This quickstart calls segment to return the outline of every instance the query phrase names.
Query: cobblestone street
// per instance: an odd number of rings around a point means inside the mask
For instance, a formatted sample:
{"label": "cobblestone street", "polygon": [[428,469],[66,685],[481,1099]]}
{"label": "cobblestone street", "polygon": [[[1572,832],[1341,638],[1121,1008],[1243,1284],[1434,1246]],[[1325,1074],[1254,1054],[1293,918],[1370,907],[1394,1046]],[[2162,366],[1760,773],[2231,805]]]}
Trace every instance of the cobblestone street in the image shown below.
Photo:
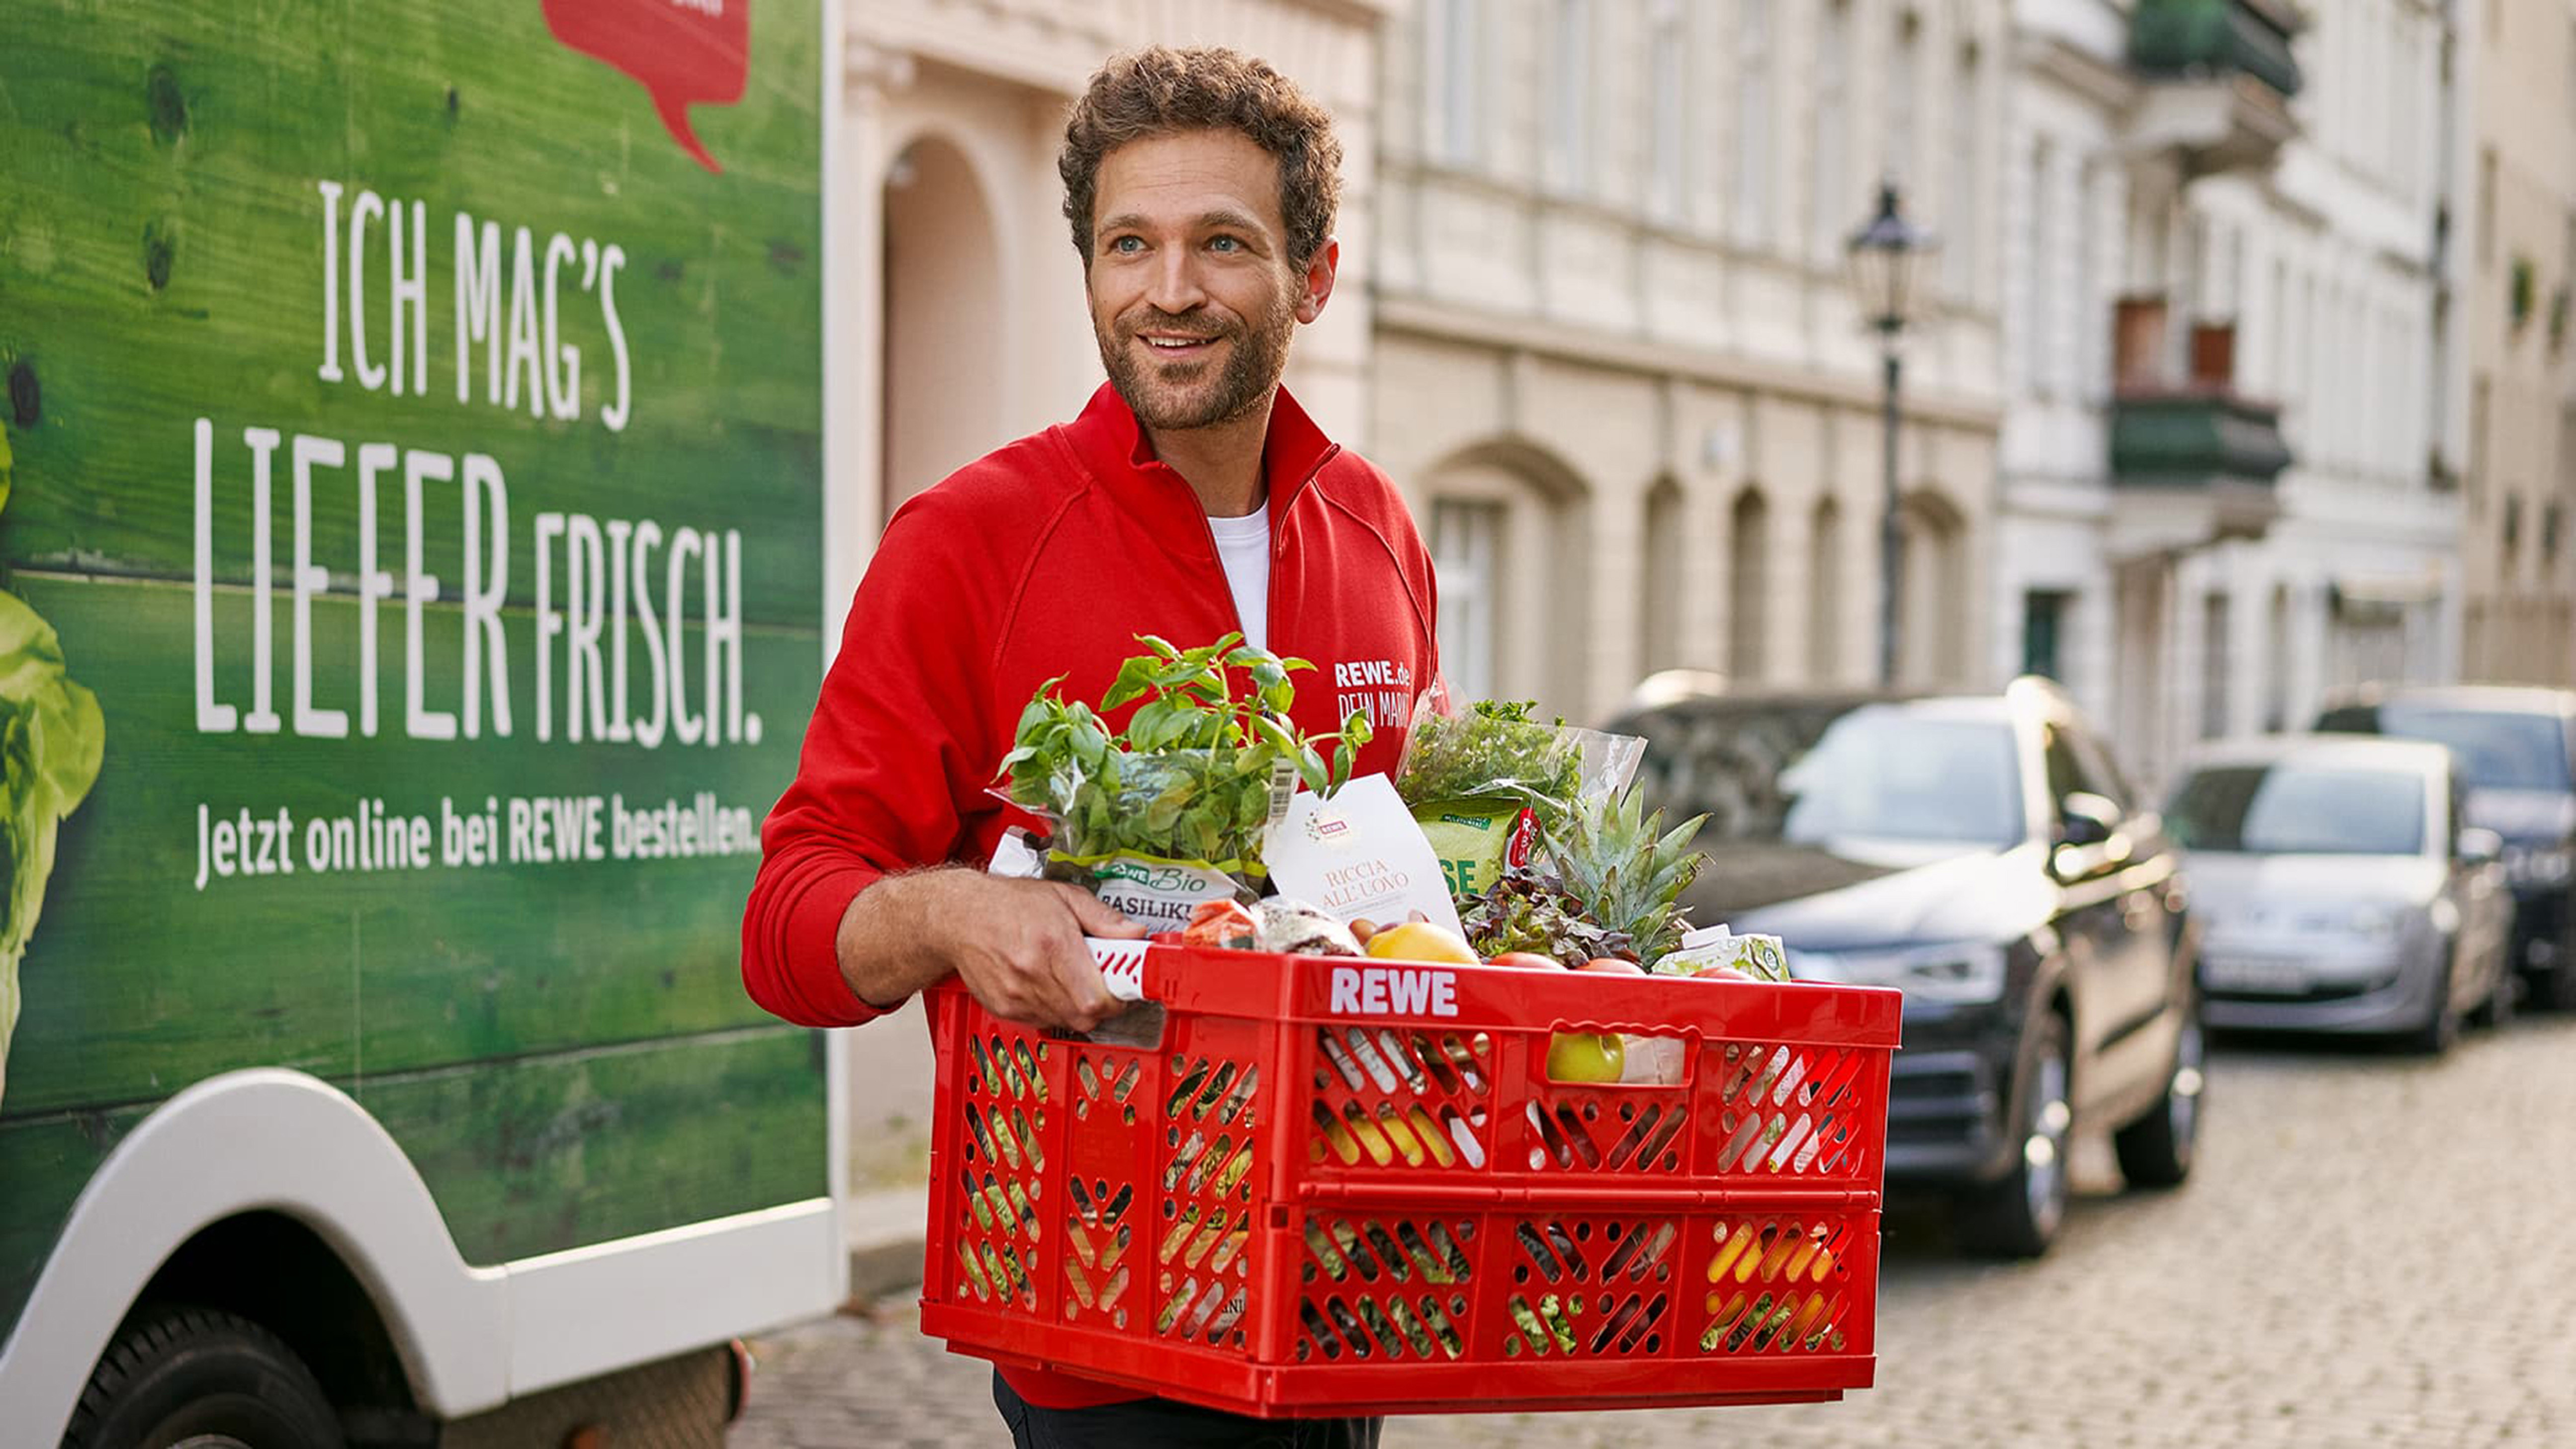
{"label": "cobblestone street", "polygon": [[[2077,1167],[2090,1189],[2053,1254],[2036,1265],[1994,1265],[1958,1257],[1931,1214],[1892,1213],[1882,1283],[1878,1386],[1837,1404],[1785,1408],[1395,1420],[1385,1442],[1400,1449],[1455,1445],[1603,1449],[1712,1444],[1973,1446],[2562,1445],[2576,1442],[2576,1249],[2565,1220],[2576,1192],[2576,1019],[2526,1017],[2499,1034],[2471,1035],[2448,1059],[2430,1063],[2377,1049],[2269,1041],[2221,1043],[2196,1179],[2176,1195],[2119,1194],[2105,1143],[2083,1143]],[[985,1368],[919,1337],[909,1307],[804,1326],[754,1345],[763,1367],[735,1449],[867,1449],[1007,1443],[987,1398]]]}

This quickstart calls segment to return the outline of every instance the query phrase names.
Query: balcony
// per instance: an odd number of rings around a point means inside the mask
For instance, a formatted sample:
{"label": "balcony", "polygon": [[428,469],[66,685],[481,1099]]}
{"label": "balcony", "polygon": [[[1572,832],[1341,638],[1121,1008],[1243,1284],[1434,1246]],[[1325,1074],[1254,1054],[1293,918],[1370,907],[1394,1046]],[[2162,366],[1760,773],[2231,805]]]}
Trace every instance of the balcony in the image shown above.
{"label": "balcony", "polygon": [[2137,0],[2130,31],[2129,62],[2146,83],[2131,129],[2134,140],[2147,149],[2173,151],[2187,177],[2268,167],[2300,127],[2288,104],[2301,88],[2301,75],[2290,43],[2302,23],[2285,0]]}
{"label": "balcony", "polygon": [[2161,298],[2133,298],[2118,303],[2116,379],[2109,420],[2110,477],[2113,485],[2112,552],[2128,559],[2190,550],[2223,540],[2262,537],[2279,515],[2276,481],[2293,460],[2280,431],[2278,406],[2238,394],[2233,381],[2234,326],[2232,322],[2198,323],[2189,332],[2187,356],[2178,366],[2167,341],[2167,303]]}

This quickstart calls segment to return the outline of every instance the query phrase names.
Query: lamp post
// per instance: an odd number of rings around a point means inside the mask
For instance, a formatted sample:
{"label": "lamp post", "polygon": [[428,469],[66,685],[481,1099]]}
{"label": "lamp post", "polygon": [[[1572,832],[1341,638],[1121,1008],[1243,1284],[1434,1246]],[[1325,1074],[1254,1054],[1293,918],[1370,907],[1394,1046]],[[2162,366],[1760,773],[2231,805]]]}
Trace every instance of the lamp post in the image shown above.
{"label": "lamp post", "polygon": [[1897,674],[1901,556],[1898,444],[1901,371],[1900,337],[1910,320],[1917,263],[1936,246],[1933,238],[1904,219],[1898,189],[1892,181],[1880,185],[1876,214],[1847,241],[1847,252],[1852,281],[1868,323],[1880,336],[1884,372],[1882,514],[1880,544],[1881,604],[1878,675],[1881,686],[1893,686]]}

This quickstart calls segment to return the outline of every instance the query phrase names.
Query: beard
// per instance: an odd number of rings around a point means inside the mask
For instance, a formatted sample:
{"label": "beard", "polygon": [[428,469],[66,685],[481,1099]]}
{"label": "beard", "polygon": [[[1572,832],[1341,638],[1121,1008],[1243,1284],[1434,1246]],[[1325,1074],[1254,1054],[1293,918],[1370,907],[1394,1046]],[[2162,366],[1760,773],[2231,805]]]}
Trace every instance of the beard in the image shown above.
{"label": "beard", "polygon": [[[1284,295],[1260,315],[1212,329],[1206,316],[1171,316],[1148,304],[1106,323],[1095,314],[1095,333],[1104,367],[1114,387],[1143,425],[1154,430],[1177,431],[1210,427],[1239,420],[1262,407],[1281,378],[1296,318]],[[1228,341],[1222,366],[1211,360],[1164,363],[1153,360],[1137,337],[1148,330]]]}

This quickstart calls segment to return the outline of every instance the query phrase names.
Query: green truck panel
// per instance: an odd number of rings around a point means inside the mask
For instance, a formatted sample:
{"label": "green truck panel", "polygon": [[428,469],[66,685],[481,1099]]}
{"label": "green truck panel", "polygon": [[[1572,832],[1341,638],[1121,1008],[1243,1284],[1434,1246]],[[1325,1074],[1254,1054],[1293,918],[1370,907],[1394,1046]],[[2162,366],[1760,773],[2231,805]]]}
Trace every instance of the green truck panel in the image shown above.
{"label": "green truck panel", "polygon": [[[386,1127],[421,1173],[467,1260],[484,1265],[827,1194],[820,1038],[770,1021],[741,992],[737,945],[760,819],[791,772],[822,659],[821,28],[817,0],[653,7],[594,0],[271,1],[255,7],[30,0],[0,9],[0,585],[31,631],[0,639],[1,865],[40,914],[19,958],[0,929],[0,1339],[15,1321],[79,1192],[126,1131],[190,1083],[243,1067],[298,1068],[346,1090]],[[19,808],[41,781],[67,782],[78,686],[96,697],[105,745],[94,783],[47,811]],[[658,116],[643,75],[684,98],[700,156]]]}

